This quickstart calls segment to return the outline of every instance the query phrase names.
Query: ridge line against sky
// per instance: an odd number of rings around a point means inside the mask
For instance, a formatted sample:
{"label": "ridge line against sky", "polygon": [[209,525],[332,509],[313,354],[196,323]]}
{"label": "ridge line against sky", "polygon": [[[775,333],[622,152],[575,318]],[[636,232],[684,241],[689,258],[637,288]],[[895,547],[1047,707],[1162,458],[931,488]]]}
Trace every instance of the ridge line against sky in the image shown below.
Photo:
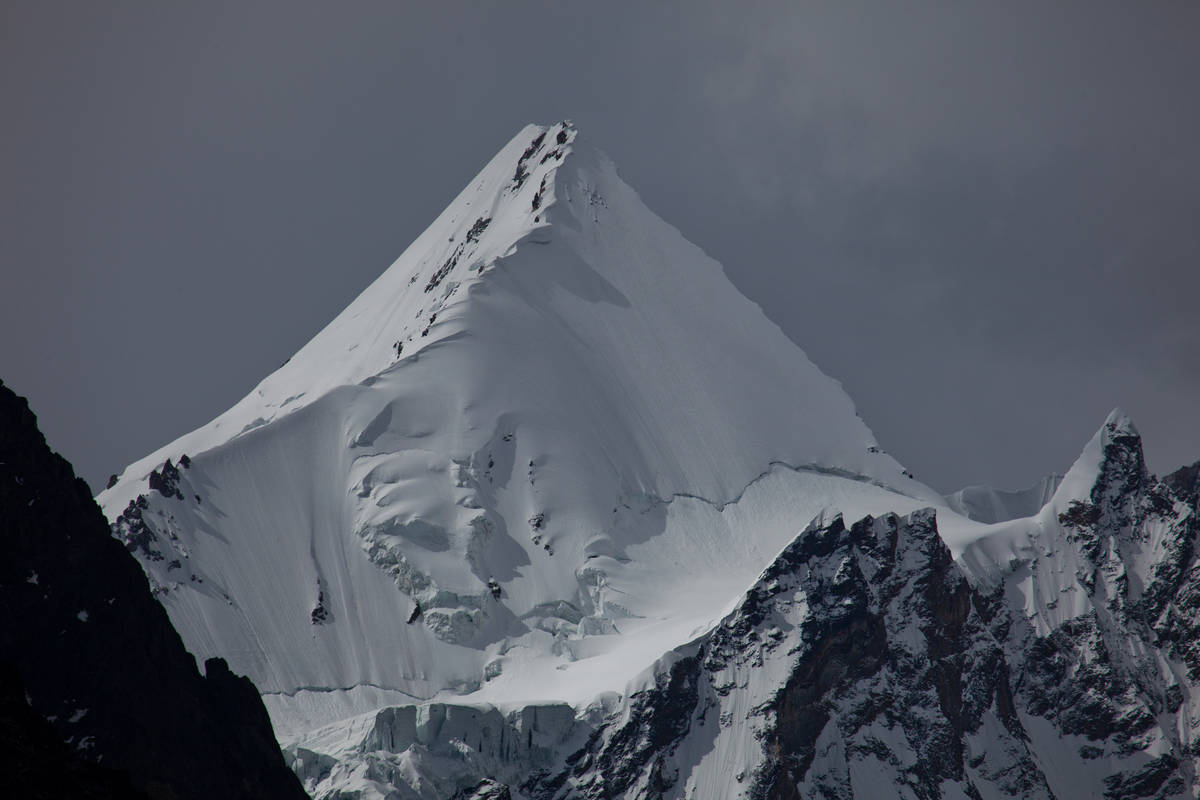
{"label": "ridge line against sky", "polygon": [[1200,106],[1194,99],[1200,8],[1194,4],[1016,3],[990,7],[926,4],[886,9],[846,4],[619,4],[593,8],[563,4],[363,4],[350,13],[313,2],[208,5],[187,10],[140,2],[107,8],[52,2],[13,2],[0,9],[0,91],[7,127],[0,167],[0,376],[32,402],[50,441],[98,489],[109,473],[226,410],[321,328],[390,263],[522,124],[571,118],[609,153],[648,206],[723,264],[732,281],[848,392],[883,445],[922,480],[946,492],[972,482],[1016,489],[1067,467],[1113,406],[1126,407],[1144,435],[1150,467],[1160,473],[1200,458],[1200,225]]}

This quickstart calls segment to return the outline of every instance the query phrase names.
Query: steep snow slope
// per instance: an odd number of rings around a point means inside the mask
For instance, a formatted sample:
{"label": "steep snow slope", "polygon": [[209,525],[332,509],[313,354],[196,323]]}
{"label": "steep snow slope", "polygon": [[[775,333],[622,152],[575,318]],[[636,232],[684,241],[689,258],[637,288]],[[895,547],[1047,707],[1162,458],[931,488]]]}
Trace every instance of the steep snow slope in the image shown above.
{"label": "steep snow slope", "polygon": [[[570,438],[600,429],[602,438],[625,437],[604,449],[626,461],[635,452],[640,472],[629,479],[665,498],[684,489],[712,498],[733,497],[772,459],[836,469],[884,483],[903,492],[936,498],[881,452],[847,396],[726,280],[720,266],[646,208],[600,152],[579,142],[577,131],[565,124],[546,129],[529,126],[508,144],[395,263],[326,328],[229,412],[130,466],[102,497],[111,504],[132,498],[142,480],[167,458],[209,450],[316,402],[337,389],[391,379],[409,393],[424,375],[407,377],[423,356],[449,360],[436,401],[461,400],[449,413],[474,421],[519,404],[578,423],[590,412],[604,414]],[[374,414],[357,421],[369,438],[389,430],[385,420]],[[395,407],[396,414],[425,410]],[[551,364],[567,374],[549,374]]]}
{"label": "steep snow slope", "polygon": [[968,486],[946,497],[946,501],[952,510],[973,520],[985,523],[994,523],[1033,516],[1048,502],[1058,488],[1063,476],[1052,473],[1026,489],[1014,491],[999,490],[992,487],[976,485]]}
{"label": "steep snow slope", "polygon": [[226,414],[132,466],[100,497],[117,535],[136,553],[189,648],[203,656],[223,656],[257,682],[294,767],[316,795],[402,798],[750,796],[1085,797],[1178,796],[1196,783],[1194,681],[1200,673],[1200,575],[1195,468],[1157,482],[1146,472],[1135,428],[1115,411],[1037,514],[987,525],[963,517],[881,451],[843,392],[726,280],[720,268],[646,208],[604,157],[567,124],[523,130],[371,287],[277,372]]}
{"label": "steep snow slope", "polygon": [[[1162,557],[1162,542],[1157,536],[1146,542],[1127,540],[1104,546],[1090,533],[1104,503],[1094,504],[1092,494],[1099,494],[1098,500],[1122,506],[1109,514],[1130,513],[1125,506],[1139,502],[1144,483],[1149,481],[1142,458],[1140,438],[1127,413],[1115,408],[1061,480],[1050,500],[1034,515],[993,526],[988,534],[965,546],[959,557],[977,584],[990,587],[1004,582],[1023,603],[1027,615],[1044,634],[1093,607],[1089,596],[1097,578],[1103,582],[1101,598],[1108,599],[1120,593],[1112,582],[1129,573],[1136,575],[1135,587],[1149,579],[1148,569]],[[1118,465],[1132,473],[1119,482],[1105,473]],[[1104,560],[1126,558],[1131,562],[1099,569]],[[1128,530],[1119,538],[1128,539]]]}
{"label": "steep snow slope", "polygon": [[[855,516],[945,503],[880,450],[844,393],[728,282],[719,266],[646,208],[605,158],[566,123],[520,132],[392,266],[311,342],[226,414],[130,466],[99,498],[119,535],[137,553],[184,640],[198,655],[221,655],[263,689],[282,740],[297,741],[330,722],[443,694],[509,704],[565,701],[577,707],[623,687],[670,649],[713,627],[804,524],[828,505]],[[982,527],[956,517],[957,540],[972,542]]]}

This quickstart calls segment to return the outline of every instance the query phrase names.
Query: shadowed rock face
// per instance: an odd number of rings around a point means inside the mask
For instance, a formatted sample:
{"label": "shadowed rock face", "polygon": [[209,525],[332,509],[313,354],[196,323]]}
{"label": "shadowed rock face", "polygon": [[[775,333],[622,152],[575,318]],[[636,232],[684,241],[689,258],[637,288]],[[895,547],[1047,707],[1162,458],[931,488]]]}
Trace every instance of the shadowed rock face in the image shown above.
{"label": "shadowed rock face", "polygon": [[26,800],[46,800],[68,797],[84,800],[103,800],[119,798],[133,800],[147,797],[134,787],[127,772],[112,770],[83,759],[64,743],[53,726],[28,705],[24,684],[15,668],[7,662],[0,662],[0,768],[4,769],[6,790]]}
{"label": "shadowed rock face", "polygon": [[201,676],[162,607],[152,598],[143,571],[110,531],[85,482],[76,478],[69,464],[49,449],[25,400],[0,383],[0,638],[0,738],[22,747],[0,746],[5,788],[22,797],[305,798],[299,782],[285,765],[257,692],[250,680],[232,674],[222,659],[209,659]]}
{"label": "shadowed rock face", "polygon": [[[1004,796],[1052,797],[1031,755],[1015,709],[998,602],[973,590],[939,537],[932,509],[903,518],[893,515],[865,518],[847,527],[840,516],[812,525],[781,553],[739,604],[714,630],[665,659],[654,682],[629,697],[628,712],[599,727],[561,773],[521,787],[531,798],[642,798],[739,797],[781,800],[878,796],[885,786],[910,798],[979,797],[979,783]],[[698,777],[696,755],[724,764],[745,764],[744,772],[726,767]],[[861,778],[865,762],[877,778],[865,787]],[[978,737],[986,735],[990,749],[981,748]]]}
{"label": "shadowed rock face", "polygon": [[[861,520],[846,528],[840,518],[808,532],[785,550],[760,583],[783,588],[758,601],[753,592],[738,613],[768,619],[772,609],[802,595],[809,611],[789,649],[798,656],[786,684],[767,704],[762,737],[767,758],[759,773],[754,796],[780,798],[861,796],[865,788],[853,778],[859,765],[870,760],[891,775],[889,784],[906,797],[933,798],[956,792],[975,797],[978,782],[1014,796],[1045,797],[1049,793],[1024,744],[1007,681],[1009,670],[1001,642],[992,630],[993,610],[986,599],[973,591],[938,535],[932,511],[901,518],[891,515]],[[987,726],[1002,746],[983,754],[967,742]],[[765,600],[769,609],[754,609]]]}

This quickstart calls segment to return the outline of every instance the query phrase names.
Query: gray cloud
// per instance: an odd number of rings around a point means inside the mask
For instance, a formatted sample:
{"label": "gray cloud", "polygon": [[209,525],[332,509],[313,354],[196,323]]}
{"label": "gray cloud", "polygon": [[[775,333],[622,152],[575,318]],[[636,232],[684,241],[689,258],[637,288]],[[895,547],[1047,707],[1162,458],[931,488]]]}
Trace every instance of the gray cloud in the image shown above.
{"label": "gray cloud", "polygon": [[94,483],[150,449],[221,412],[311,336],[390,262],[521,123],[571,117],[611,154],[651,207],[725,264],[731,279],[852,394],[885,446],[924,479],[946,490],[974,480],[1015,487],[1067,466],[1113,404],[1124,404],[1144,431],[1152,467],[1163,470],[1200,457],[1200,268],[1200,155],[1200,106],[1193,100],[1199,8],[1193,4],[810,4],[387,4],[218,4],[188,9],[145,3],[106,9],[42,2],[6,4],[0,12],[0,98],[7,113],[0,158],[0,376],[31,398],[52,440]]}

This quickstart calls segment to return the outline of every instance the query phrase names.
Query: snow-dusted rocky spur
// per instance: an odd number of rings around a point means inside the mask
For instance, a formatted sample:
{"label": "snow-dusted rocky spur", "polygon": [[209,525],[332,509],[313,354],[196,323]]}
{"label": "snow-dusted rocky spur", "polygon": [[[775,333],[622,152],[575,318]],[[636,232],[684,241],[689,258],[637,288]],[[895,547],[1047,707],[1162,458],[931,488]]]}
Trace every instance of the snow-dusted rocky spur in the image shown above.
{"label": "snow-dusted rocky spur", "polygon": [[987,797],[1193,796],[1192,737],[1193,585],[1197,476],[1149,477],[1132,424],[1115,414],[1064,478],[1012,496],[975,489],[944,500],[882,451],[844,392],[727,280],[719,266],[646,208],[605,157],[568,123],[522,130],[391,267],[324,330],[227,413],[127,468],[98,498],[193,653],[221,657],[258,684],[291,764],[315,797]]}

